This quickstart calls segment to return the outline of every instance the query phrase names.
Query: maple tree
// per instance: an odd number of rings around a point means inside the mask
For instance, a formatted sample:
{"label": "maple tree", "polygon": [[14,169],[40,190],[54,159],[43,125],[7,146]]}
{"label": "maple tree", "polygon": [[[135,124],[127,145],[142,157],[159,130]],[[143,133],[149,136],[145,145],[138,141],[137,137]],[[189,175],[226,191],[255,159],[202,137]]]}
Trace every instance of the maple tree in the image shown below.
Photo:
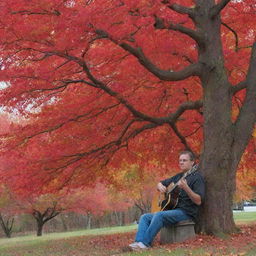
{"label": "maple tree", "polygon": [[36,232],[37,236],[42,236],[43,232],[44,225],[49,221],[56,217],[57,216],[63,211],[62,206],[62,204],[54,200],[52,195],[43,195],[43,196],[36,198],[34,198],[33,203],[30,197],[28,200],[19,201],[23,203],[24,204],[20,206],[22,211],[28,214],[29,214],[35,219],[37,228],[36,227]]}
{"label": "maple tree", "polygon": [[[85,184],[92,185],[99,176],[111,183],[111,168],[119,168],[124,160],[129,164],[136,162],[141,164],[152,161],[166,171],[176,165],[172,159],[177,158],[177,150],[184,148],[191,150],[200,156],[201,169],[207,183],[207,192],[201,218],[200,230],[208,233],[229,232],[236,231],[231,208],[235,189],[235,180],[237,167],[252,135],[256,117],[255,81],[256,59],[256,44],[254,40],[255,6],[254,0],[233,1],[229,0],[135,0],[82,1],[78,0],[42,0],[25,1],[5,0],[0,3],[1,56],[1,99],[4,109],[23,118],[22,124],[16,126],[1,140],[2,146],[9,150],[8,154],[15,155],[17,168],[10,168],[8,174],[29,189],[36,189],[46,183],[62,186],[77,187]],[[25,184],[32,180],[35,185],[31,187]]]}
{"label": "maple tree", "polygon": [[[42,194],[27,195],[22,198],[20,194],[16,194],[16,200],[20,207],[20,211],[24,213],[30,214],[36,220],[37,228],[37,236],[42,236],[44,226],[46,223],[60,214],[66,212],[76,212],[81,214],[85,214],[102,215],[111,209],[115,209],[116,207],[111,205],[110,201],[110,197],[108,193],[108,189],[103,184],[96,183],[95,187],[83,188],[68,190],[64,189],[54,193],[48,194]],[[122,205],[121,203],[118,205]]]}

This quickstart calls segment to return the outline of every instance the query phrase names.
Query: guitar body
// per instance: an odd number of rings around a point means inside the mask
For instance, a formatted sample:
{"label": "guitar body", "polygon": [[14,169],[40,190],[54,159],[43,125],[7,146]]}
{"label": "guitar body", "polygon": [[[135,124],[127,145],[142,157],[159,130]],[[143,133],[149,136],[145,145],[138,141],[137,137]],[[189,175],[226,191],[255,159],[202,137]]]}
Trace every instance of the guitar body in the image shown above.
{"label": "guitar body", "polygon": [[[159,192],[155,194],[152,200],[151,208],[151,212],[153,213],[161,211],[170,210],[175,209],[178,203],[178,200],[180,191],[179,187],[175,187],[171,192],[163,193],[159,193]],[[172,183],[168,186],[167,190],[169,191],[174,185],[174,183]]]}
{"label": "guitar body", "polygon": [[167,193],[165,198],[161,203],[161,211],[170,210],[175,209],[178,203],[178,202],[180,191],[179,187],[175,187],[175,189],[168,193]]}

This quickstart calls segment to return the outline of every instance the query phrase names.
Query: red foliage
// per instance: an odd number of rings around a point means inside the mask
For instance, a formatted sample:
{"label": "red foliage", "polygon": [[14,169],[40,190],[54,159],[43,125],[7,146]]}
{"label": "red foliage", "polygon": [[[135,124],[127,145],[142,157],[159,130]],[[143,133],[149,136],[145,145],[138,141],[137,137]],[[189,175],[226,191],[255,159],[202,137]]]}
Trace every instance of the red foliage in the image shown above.
{"label": "red foliage", "polygon": [[[182,136],[176,136],[175,129],[166,123],[160,126],[146,118],[138,118],[134,113],[144,117],[167,117],[174,113],[182,102],[201,100],[203,93],[199,79],[194,76],[183,81],[169,81],[161,80],[145,69],[133,55],[124,50],[123,44],[128,44],[135,49],[141,49],[151,62],[159,68],[178,71],[198,60],[196,42],[184,34],[176,31],[155,29],[157,16],[166,25],[171,23],[185,26],[191,29],[195,27],[188,16],[174,11],[161,1],[128,0],[88,1],[36,0],[10,0],[1,2],[0,7],[1,36],[0,40],[1,50],[0,60],[1,67],[0,80],[5,82],[7,87],[0,91],[1,103],[7,107],[6,111],[24,118],[22,125],[10,127],[3,126],[2,130],[9,133],[8,138],[2,137],[1,141],[7,151],[1,158],[1,174],[5,182],[12,180],[24,193],[41,190],[57,190],[65,186],[72,188],[94,184],[99,177],[112,184],[113,170],[117,170],[125,164],[137,163],[143,170],[160,172],[160,176],[176,167],[175,159],[177,150],[184,149],[180,137],[186,138],[188,145],[199,155],[202,148],[202,131],[203,119],[201,110],[187,111],[178,118],[177,127]],[[249,47],[254,39],[254,31],[255,9],[253,0],[245,0],[241,2],[232,1],[222,12],[222,20],[227,26],[222,26],[222,36],[225,64],[231,83],[236,84],[245,78],[250,52]],[[234,121],[240,108],[237,102],[242,101],[245,93],[241,92],[234,101],[233,115]],[[192,0],[176,0],[169,3],[176,3],[189,7],[195,5]],[[248,152],[253,150],[248,145]]]}

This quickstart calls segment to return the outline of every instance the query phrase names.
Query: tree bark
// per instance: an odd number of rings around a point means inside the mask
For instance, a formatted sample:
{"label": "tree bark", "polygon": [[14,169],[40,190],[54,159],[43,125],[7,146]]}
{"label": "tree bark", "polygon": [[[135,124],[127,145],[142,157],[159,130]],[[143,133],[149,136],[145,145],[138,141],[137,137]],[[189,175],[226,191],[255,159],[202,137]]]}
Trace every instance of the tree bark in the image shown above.
{"label": "tree bark", "polygon": [[204,124],[204,144],[203,153],[201,159],[201,169],[206,182],[206,194],[199,225],[199,230],[208,234],[231,233],[236,230],[235,224],[233,219],[232,206],[233,196],[235,188],[235,169],[232,168],[232,154],[234,138],[233,125],[231,119],[232,97],[230,90],[230,85],[225,71],[220,29],[221,23],[219,15],[212,19],[209,14],[215,4],[213,0],[199,1],[198,7],[202,10],[196,18],[196,22],[199,30],[204,31],[204,38],[205,42],[204,47],[199,48],[199,58],[201,63],[203,63],[202,68],[201,80],[204,92],[203,106]]}
{"label": "tree bark", "polygon": [[0,223],[5,234],[7,238],[11,238],[12,231],[14,220],[14,218],[8,218],[6,222],[1,214],[0,215]]}
{"label": "tree bark", "polygon": [[42,236],[43,227],[44,223],[41,221],[37,221],[37,236]]}
{"label": "tree bark", "polygon": [[37,236],[42,236],[42,233],[44,224],[55,217],[60,214],[60,213],[61,212],[56,210],[56,205],[52,208],[48,208],[42,213],[39,211],[34,209],[32,215],[36,220],[37,224]]}
{"label": "tree bark", "polygon": [[86,227],[87,229],[91,229],[92,216],[90,212],[88,212],[87,215],[87,223]]}

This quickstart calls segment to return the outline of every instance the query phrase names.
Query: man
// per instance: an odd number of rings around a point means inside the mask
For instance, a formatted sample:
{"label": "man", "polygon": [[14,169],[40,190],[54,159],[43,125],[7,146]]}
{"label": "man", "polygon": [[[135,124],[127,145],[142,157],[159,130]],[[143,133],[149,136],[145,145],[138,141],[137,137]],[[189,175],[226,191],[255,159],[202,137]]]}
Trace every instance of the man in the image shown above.
{"label": "man", "polygon": [[181,172],[171,178],[162,181],[157,184],[158,191],[162,193],[166,192],[168,186],[172,183],[177,184],[180,189],[179,197],[178,198],[178,202],[175,209],[157,212],[153,214],[154,213],[149,213],[142,215],[140,219],[137,233],[135,238],[135,242],[128,246],[133,250],[148,249],[151,245],[154,238],[163,226],[173,225],[181,221],[188,220],[196,220],[197,215],[199,207],[202,203],[204,198],[205,188],[204,181],[201,175],[198,171],[193,172],[185,178],[182,178],[183,174],[190,170],[193,166],[195,162],[195,158],[192,152],[188,151],[184,151],[180,153],[179,161],[179,165]]}

